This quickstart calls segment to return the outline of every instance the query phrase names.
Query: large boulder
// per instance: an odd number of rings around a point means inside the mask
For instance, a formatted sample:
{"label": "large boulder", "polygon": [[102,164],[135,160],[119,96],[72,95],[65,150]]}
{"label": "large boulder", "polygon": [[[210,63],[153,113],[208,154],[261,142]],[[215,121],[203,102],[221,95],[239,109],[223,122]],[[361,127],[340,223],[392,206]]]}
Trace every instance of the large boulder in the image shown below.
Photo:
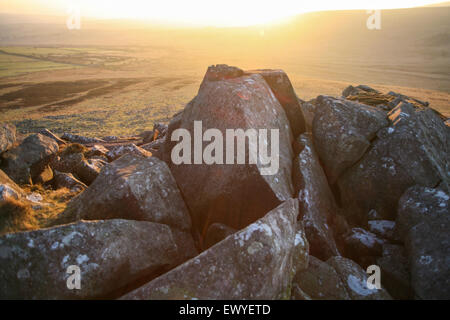
{"label": "large boulder", "polygon": [[13,124],[0,123],[0,154],[6,151],[13,146],[16,140],[16,128]]}
{"label": "large boulder", "polygon": [[105,166],[98,177],[87,190],[71,201],[66,209],[61,215],[61,219],[68,221],[110,219],[119,219],[142,220],[166,224],[182,230],[189,230],[191,226],[191,221],[186,207],[180,193],[167,165],[159,159],[128,154]]}
{"label": "large boulder", "polygon": [[[81,222],[60,227],[5,235],[0,237],[0,299],[60,299],[113,298],[122,293],[125,287],[143,279],[150,279],[173,266],[177,259],[177,249],[169,227],[155,223],[120,220],[107,220],[109,221]],[[76,266],[80,268],[81,286],[79,290],[68,290],[68,277],[74,272],[69,270],[69,266]]]}
{"label": "large boulder", "polygon": [[309,264],[307,269],[296,273],[292,283],[293,288],[298,287],[310,297],[315,300],[350,300],[350,297],[344,284],[339,276],[332,266],[310,255],[309,260]]}
{"label": "large boulder", "polygon": [[403,246],[391,244],[384,244],[382,257],[378,258],[376,263],[381,269],[381,283],[388,291],[393,298],[401,300],[410,299],[413,297],[413,291],[410,282],[410,277],[409,266],[405,250]]}
{"label": "large boulder", "polygon": [[217,244],[193,259],[126,295],[121,299],[260,299],[277,299],[290,297],[289,287],[293,276],[293,260],[298,210],[298,200],[291,199],[270,212],[266,216],[239,232]]}
{"label": "large boulder", "polygon": [[373,264],[378,256],[382,256],[382,249],[384,242],[383,240],[379,239],[376,235],[361,228],[352,228],[349,233],[344,236],[345,245],[346,251],[346,256],[347,256],[361,265],[366,267],[369,265]]}
{"label": "large boulder", "polygon": [[313,133],[315,146],[332,185],[343,172],[357,162],[364,154],[370,146],[370,141],[375,137],[377,132],[382,128],[388,125],[386,113],[376,108],[342,99],[334,98],[326,96],[319,96],[316,100],[315,116],[313,122]]}
{"label": "large boulder", "polygon": [[285,111],[290,123],[291,129],[295,137],[297,137],[305,131],[305,121],[302,108],[294,89],[287,75],[283,70],[264,69],[262,70],[256,70],[248,71],[245,73],[254,74],[261,74],[267,83]]}
{"label": "large boulder", "polygon": [[373,143],[371,149],[364,155],[360,161],[347,170],[339,179],[338,184],[342,202],[350,220],[361,225],[367,224],[367,213],[375,209],[385,220],[395,220],[398,201],[402,194],[410,187],[417,184],[422,186],[435,187],[441,180],[444,187],[448,190],[450,170],[448,159],[450,152],[450,129],[446,127],[439,115],[431,109],[417,109],[411,105],[403,103],[389,113],[390,126],[382,129],[377,134],[377,138]]}
{"label": "large boulder", "polygon": [[300,204],[300,212],[305,226],[306,234],[310,247],[310,254],[324,260],[339,254],[334,238],[331,222],[336,214],[337,208],[333,194],[330,189],[326,176],[321,166],[310,134],[303,134],[297,140],[298,144],[302,150],[294,161],[293,168],[293,180],[295,188]]}
{"label": "large boulder", "polygon": [[450,198],[449,193],[441,189],[436,189],[414,186],[406,191],[399,201],[399,210],[397,220],[397,227],[401,237],[404,240],[411,272],[411,283],[415,293],[415,297],[421,299],[450,299],[450,239],[449,235],[450,225],[450,209],[449,211]]}
{"label": "large boulder", "polygon": [[58,144],[52,139],[40,134],[34,134],[29,136],[18,146],[6,152],[2,155],[3,159],[2,165],[5,172],[12,180],[19,184],[32,184],[32,180],[39,176],[46,167],[52,158],[59,150]]}
{"label": "large boulder", "polygon": [[352,260],[341,257],[333,257],[326,262],[335,269],[345,286],[349,295],[352,300],[391,300],[392,298],[384,288],[379,289],[375,288],[369,288],[367,284],[368,274],[357,264]]}
{"label": "large boulder", "polygon": [[171,227],[176,241],[180,248],[179,257],[181,262],[196,255],[197,251],[191,233],[191,218],[174,179],[166,163],[156,158],[148,158],[139,155],[127,154],[117,160],[105,166],[96,180],[82,193],[71,201],[64,212],[59,215],[57,223],[65,223],[78,220],[123,219],[154,222],[165,224]]}
{"label": "large boulder", "polygon": [[401,197],[399,201],[396,228],[396,230],[402,239],[405,239],[410,229],[421,222],[430,222],[434,220],[440,220],[443,216],[450,220],[449,210],[450,198],[449,193],[441,189],[424,187],[416,185],[408,189]]}
{"label": "large boulder", "polygon": [[84,159],[79,162],[74,169],[77,176],[83,182],[88,185],[92,184],[98,176],[103,168],[107,163],[106,161],[99,159]]}
{"label": "large boulder", "polygon": [[[199,161],[193,161],[189,164],[184,163],[180,164],[169,161],[171,169],[190,210],[196,231],[204,237],[210,224],[217,222],[225,224],[235,229],[240,229],[255,221],[284,201],[292,197],[291,169],[292,165],[292,135],[289,122],[283,108],[273,94],[270,88],[262,76],[258,74],[240,75],[239,69],[222,65],[209,68],[201,85],[197,96],[184,110],[178,123],[179,128],[187,130],[190,134],[191,140],[196,142],[188,145],[192,155],[197,153]],[[268,165],[261,163],[262,157],[255,157],[257,164],[250,164],[248,160],[243,164],[238,164],[238,158],[235,149],[224,147],[231,156],[227,161],[225,151],[222,158],[219,152],[211,165],[202,161],[203,149],[211,143],[201,142],[203,134],[199,126],[200,120],[203,131],[216,128],[214,140],[223,137],[223,146],[232,142],[236,145],[239,140],[234,135],[236,129],[249,130],[267,129],[266,135],[261,133],[261,144],[269,149],[279,146],[279,158],[273,153],[274,161],[279,161],[279,170],[271,170]],[[271,129],[279,130],[279,141],[270,142],[277,136],[271,133]],[[249,145],[256,146],[252,138],[250,143],[246,143],[247,160]],[[170,144],[174,137],[170,136],[165,141]],[[198,128],[194,136],[195,124]],[[169,135],[172,128],[169,124]],[[235,165],[226,164],[231,162]]]}

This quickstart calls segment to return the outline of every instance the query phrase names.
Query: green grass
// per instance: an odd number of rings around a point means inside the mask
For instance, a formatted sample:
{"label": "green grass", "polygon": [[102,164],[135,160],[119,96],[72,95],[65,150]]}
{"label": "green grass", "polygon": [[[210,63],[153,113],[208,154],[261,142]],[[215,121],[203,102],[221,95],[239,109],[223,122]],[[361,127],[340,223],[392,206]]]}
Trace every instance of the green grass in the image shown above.
{"label": "green grass", "polygon": [[32,72],[44,71],[48,71],[62,69],[71,69],[76,67],[65,64],[53,62],[38,60],[31,58],[22,57],[16,56],[0,53],[0,77],[10,77],[24,74]]}

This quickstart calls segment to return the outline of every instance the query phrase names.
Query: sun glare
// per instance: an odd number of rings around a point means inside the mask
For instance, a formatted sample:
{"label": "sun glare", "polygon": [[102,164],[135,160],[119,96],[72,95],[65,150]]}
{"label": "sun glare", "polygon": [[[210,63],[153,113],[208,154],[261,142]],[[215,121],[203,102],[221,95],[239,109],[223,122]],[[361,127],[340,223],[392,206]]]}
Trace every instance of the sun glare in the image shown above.
{"label": "sun glare", "polygon": [[412,7],[438,2],[435,0],[345,0],[316,0],[312,1],[292,0],[229,0],[225,1],[207,0],[82,0],[16,0],[12,3],[4,4],[0,3],[0,11],[11,9],[41,13],[38,7],[56,10],[63,12],[72,4],[79,5],[83,14],[88,17],[105,18],[145,19],[163,22],[198,25],[227,26],[243,26],[268,23],[301,13],[323,10],[358,9],[382,9]]}

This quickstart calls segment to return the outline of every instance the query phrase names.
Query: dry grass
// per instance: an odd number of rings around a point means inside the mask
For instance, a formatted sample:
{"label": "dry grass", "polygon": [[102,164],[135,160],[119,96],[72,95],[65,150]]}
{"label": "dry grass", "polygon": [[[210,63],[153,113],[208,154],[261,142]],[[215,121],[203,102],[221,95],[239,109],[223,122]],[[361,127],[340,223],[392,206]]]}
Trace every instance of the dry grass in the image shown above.
{"label": "dry grass", "polygon": [[33,203],[28,201],[22,200],[9,199],[0,205],[0,235],[10,233],[33,230],[50,227],[58,224],[58,217],[66,208],[68,202],[78,194],[65,188],[54,190],[47,190],[39,185],[23,186],[25,193],[37,193],[41,195],[43,199],[40,203]]}
{"label": "dry grass", "polygon": [[37,229],[38,225],[37,221],[33,214],[31,204],[22,202],[14,199],[7,199],[0,204],[0,235],[13,232],[23,231]]}

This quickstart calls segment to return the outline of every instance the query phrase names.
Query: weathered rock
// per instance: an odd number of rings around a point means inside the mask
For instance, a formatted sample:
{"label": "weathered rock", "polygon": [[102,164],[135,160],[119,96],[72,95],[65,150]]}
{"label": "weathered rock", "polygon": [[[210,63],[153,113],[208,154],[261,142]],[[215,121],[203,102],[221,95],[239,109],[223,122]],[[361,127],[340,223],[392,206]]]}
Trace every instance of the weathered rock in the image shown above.
{"label": "weathered rock", "polygon": [[301,105],[289,79],[286,73],[282,70],[277,70],[265,69],[263,70],[257,70],[247,71],[248,74],[260,74],[267,83],[285,111],[287,117],[290,123],[290,126],[294,137],[297,137],[305,131],[305,121]]}
{"label": "weathered rock", "polygon": [[96,144],[98,145],[93,145],[85,154],[85,155],[87,158],[98,157],[103,157],[107,158],[107,154],[109,151],[107,148],[102,145],[100,145]]}
{"label": "weathered rock", "polygon": [[47,129],[44,129],[39,132],[39,133],[52,139],[56,142],[57,142],[57,144],[61,146],[66,144],[66,142],[54,134],[54,133]]}
{"label": "weathered rock", "polygon": [[13,124],[0,123],[0,154],[6,151],[12,147],[16,141],[16,128]]}
{"label": "weathered rock", "polygon": [[297,283],[292,283],[291,294],[291,300],[303,300],[307,301],[314,300],[300,288]]}
{"label": "weathered rock", "polygon": [[422,110],[416,109],[411,105],[402,103],[390,113],[391,126],[379,131],[371,149],[364,156],[361,160],[345,172],[338,182],[341,199],[350,220],[364,226],[367,222],[367,213],[374,208],[385,220],[395,220],[398,201],[401,195],[410,187],[417,184],[422,186],[435,187],[441,180],[447,189],[450,171],[448,159],[450,152],[450,131],[443,123],[437,114],[430,109]]}
{"label": "weathered rock", "polygon": [[313,129],[314,143],[330,182],[333,184],[343,172],[357,162],[369,148],[371,139],[375,138],[377,132],[382,128],[388,125],[386,117],[386,113],[376,108],[346,100],[323,96],[319,96],[316,100],[316,108],[315,117],[313,123]]}
{"label": "weathered rock", "polygon": [[109,151],[107,154],[108,160],[113,161],[126,154],[130,154],[141,155],[148,157],[152,156],[153,155],[149,152],[139,147],[132,143],[130,144],[126,144],[122,145],[112,146],[109,147]]}
{"label": "weathered rock", "polygon": [[297,221],[297,230],[295,235],[294,250],[293,263],[293,267],[294,273],[304,270],[308,268],[309,262],[309,243],[307,239],[305,230],[304,225],[302,221]]}
{"label": "weathered rock", "polygon": [[86,137],[78,135],[68,133],[64,133],[61,137],[63,140],[68,141],[72,143],[89,144],[104,143],[107,141],[98,138],[94,138]]}
{"label": "weathered rock", "polygon": [[351,85],[345,89],[343,90],[342,95],[344,97],[353,96],[358,94],[362,92],[371,93],[380,93],[380,92],[366,85],[360,85],[356,87],[355,87]]}
{"label": "weathered rock", "polygon": [[396,229],[401,239],[405,240],[406,237],[410,229],[421,222],[436,220],[440,220],[444,216],[450,219],[449,213],[450,201],[450,197],[448,193],[443,190],[417,186],[413,186],[406,191],[399,200]]}
{"label": "weathered rock", "polygon": [[392,298],[385,289],[369,289],[367,285],[367,273],[357,264],[351,260],[341,257],[334,257],[327,260],[327,263],[335,269],[346,288],[348,293],[352,300],[391,300]]}
{"label": "weathered rock", "polygon": [[1,170],[0,171],[0,204],[1,204],[8,199],[13,198],[11,199],[19,200],[19,199],[24,197],[25,195],[24,191],[13,181]]}
{"label": "weathered rock", "polygon": [[189,214],[180,193],[167,165],[158,159],[140,156],[128,154],[105,166],[97,178],[88,189],[70,202],[67,208],[61,215],[62,219],[73,221],[81,219],[89,220],[123,218],[133,220],[142,220],[166,224],[186,231],[190,229],[191,225]]}
{"label": "weathered rock", "polygon": [[102,168],[108,163],[100,159],[86,159],[88,160],[83,160],[79,162],[75,168],[75,173],[79,179],[85,183],[85,184],[90,185],[93,183],[100,173],[102,169]]}
{"label": "weathered rock", "polygon": [[[95,298],[112,298],[121,293],[121,289],[143,278],[150,279],[171,267],[176,260],[177,249],[170,230],[167,226],[155,223],[120,220],[80,222],[55,228],[5,235],[0,238],[0,299],[66,299]],[[68,278],[74,271],[67,272],[70,265],[79,266],[81,273],[81,290],[69,290],[67,286]]]}
{"label": "weathered rock", "polygon": [[88,188],[85,184],[77,179],[70,173],[63,173],[56,171],[55,170],[54,181],[54,187],[57,189],[62,188],[66,188],[73,192],[79,192],[83,191]]}
{"label": "weathered rock", "polygon": [[397,235],[395,231],[396,227],[396,223],[394,221],[384,220],[373,220],[368,222],[369,227],[369,231],[374,234],[381,238],[389,240],[394,242],[399,240]]}
{"label": "weathered rock", "polygon": [[328,185],[327,179],[318,159],[310,134],[302,134],[297,141],[304,148],[294,161],[293,170],[293,180],[296,192],[300,202],[300,210],[305,227],[307,237],[310,247],[310,253],[315,256],[324,260],[339,254],[333,235],[333,231],[329,223],[335,214],[337,209],[333,195]]}
{"label": "weathered rock", "polygon": [[84,154],[80,152],[73,153],[65,152],[60,153],[51,160],[50,165],[53,170],[66,173],[71,173],[76,174],[77,168],[81,162],[85,160]]}
{"label": "weathered rock", "polygon": [[237,230],[229,227],[223,224],[218,223],[214,223],[209,226],[209,227],[205,237],[204,244],[204,248],[207,249],[218,243],[226,238],[231,235],[237,232]]}
{"label": "weathered rock", "polygon": [[18,184],[31,184],[33,179],[39,175],[46,167],[52,158],[58,151],[58,144],[53,140],[40,134],[34,134],[29,136],[18,146],[4,153],[2,166],[5,173]]}
{"label": "weathered rock", "polygon": [[165,139],[159,139],[154,141],[140,146],[143,149],[152,153],[153,155],[153,152],[159,150],[164,144],[166,142]]}
{"label": "weathered rock", "polygon": [[309,260],[309,265],[307,269],[296,273],[292,284],[293,287],[297,286],[308,296],[315,300],[350,300],[350,297],[344,284],[339,276],[332,266],[310,255]]}
{"label": "weathered rock", "polygon": [[[236,151],[233,160],[236,165],[220,164],[175,164],[169,160],[171,169],[190,210],[196,230],[204,237],[210,224],[217,222],[225,224],[236,229],[240,229],[250,224],[284,201],[292,197],[291,169],[292,165],[292,139],[288,120],[282,107],[261,75],[255,74],[232,78],[229,76],[236,74],[235,68],[228,69],[222,65],[209,68],[196,98],[186,107],[181,116],[179,127],[186,129],[190,132],[192,139],[199,139],[194,134],[194,121],[202,121],[203,131],[211,128],[218,129],[226,141],[226,129],[239,129],[245,130],[259,128],[268,129],[268,136],[271,129],[279,129],[279,170],[274,174],[261,175],[262,170],[268,170],[267,166],[260,164],[237,164]],[[272,147],[271,139],[266,136],[268,151]],[[203,147],[210,144],[203,142]],[[163,152],[167,155],[168,148]],[[171,139],[166,139],[169,145]]]}
{"label": "weathered rock", "polygon": [[346,252],[349,257],[353,260],[357,262],[361,265],[365,265],[365,261],[366,261],[368,257],[382,256],[382,248],[384,241],[380,240],[376,235],[361,228],[353,228],[344,238],[346,246]]}
{"label": "weathered rock", "polygon": [[313,122],[315,115],[315,106],[312,101],[307,102],[303,101],[299,101],[302,109],[303,114],[305,121],[305,131],[308,132],[312,132]]}
{"label": "weathered rock", "polygon": [[404,240],[410,266],[411,274],[411,281],[416,297],[420,299],[450,299],[450,238],[447,231],[450,230],[450,211],[449,209],[450,197],[444,190],[415,186],[406,191],[399,201],[399,209],[397,219],[397,229],[402,239]]}
{"label": "weathered rock", "polygon": [[292,279],[292,262],[293,258],[298,210],[298,201],[291,199],[270,212],[264,217],[233,236],[227,238],[193,259],[126,295],[121,299],[274,299],[290,297],[289,287]]}
{"label": "weathered rock", "polygon": [[410,282],[410,276],[408,266],[408,262],[404,247],[398,245],[384,244],[383,247],[383,256],[377,259],[377,264],[381,269],[381,283],[387,290],[392,297],[396,299],[404,300],[413,298],[413,291]]}
{"label": "weathered rock", "polygon": [[439,218],[433,220],[425,221],[413,227],[409,231],[405,244],[410,264],[411,276],[411,283],[415,293],[415,297],[419,299],[439,299],[446,300],[450,299],[450,240],[449,233],[450,227],[449,210],[445,214]]}

